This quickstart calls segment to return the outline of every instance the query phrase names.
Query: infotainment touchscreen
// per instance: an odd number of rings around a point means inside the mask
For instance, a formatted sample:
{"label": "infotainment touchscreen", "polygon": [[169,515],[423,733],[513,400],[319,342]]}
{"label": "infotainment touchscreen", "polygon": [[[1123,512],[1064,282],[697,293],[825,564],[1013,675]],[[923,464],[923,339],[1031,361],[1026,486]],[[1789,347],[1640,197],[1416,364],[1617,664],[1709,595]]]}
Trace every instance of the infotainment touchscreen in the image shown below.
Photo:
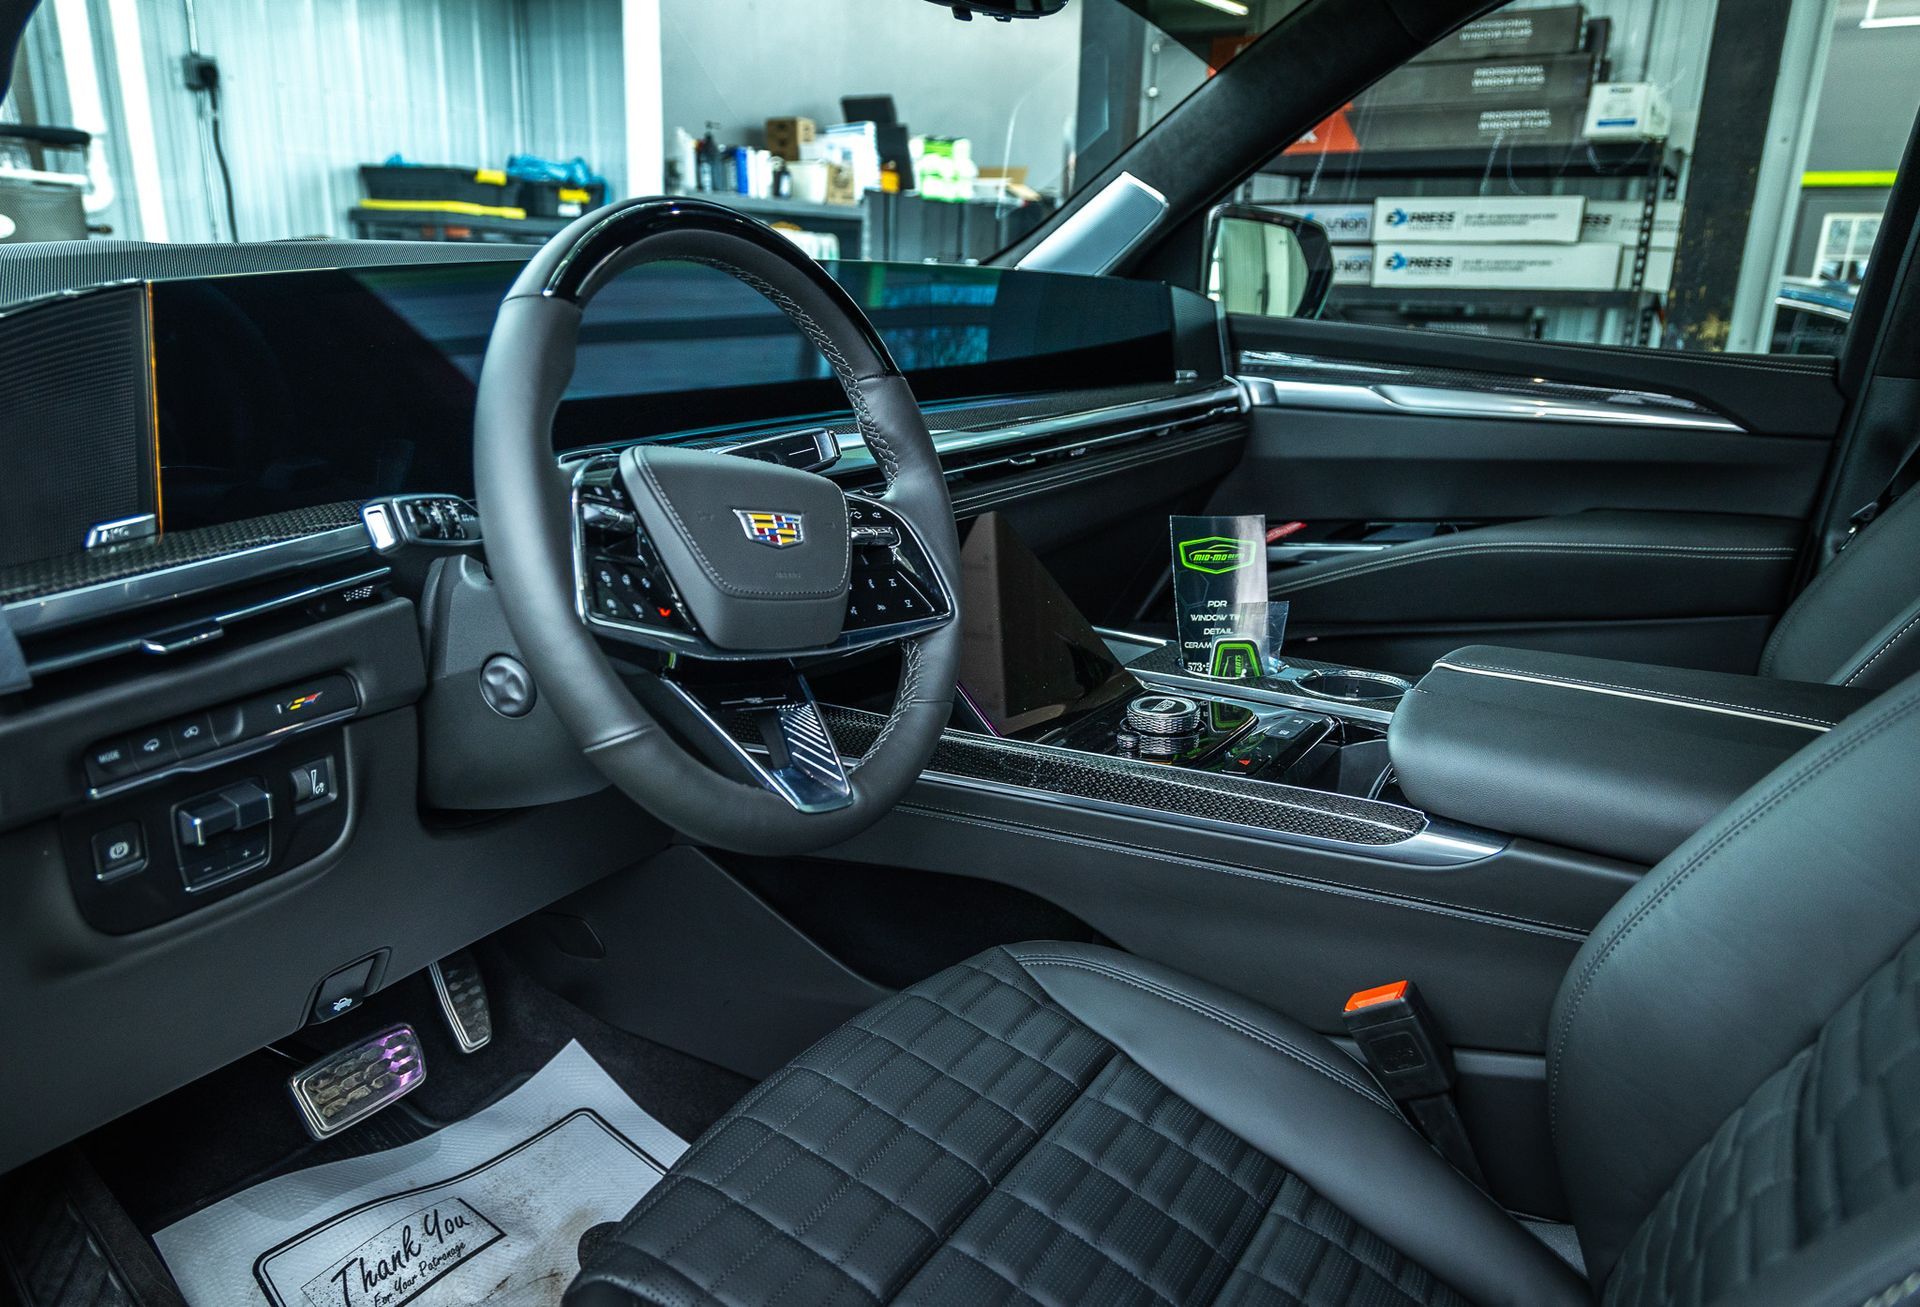
{"label": "infotainment touchscreen", "polygon": [[[501,260],[220,277],[155,283],[151,292],[163,491],[169,528],[204,525],[329,502],[411,491],[468,492],[474,389],[495,311],[521,265]],[[831,420],[846,404],[819,353],[761,296],[723,274],[694,265],[664,264],[635,269],[609,286],[588,307],[576,373],[555,425],[559,447]],[[829,268],[872,318],[924,404],[1174,379],[1173,292],[1151,283],[980,268],[847,262]]]}

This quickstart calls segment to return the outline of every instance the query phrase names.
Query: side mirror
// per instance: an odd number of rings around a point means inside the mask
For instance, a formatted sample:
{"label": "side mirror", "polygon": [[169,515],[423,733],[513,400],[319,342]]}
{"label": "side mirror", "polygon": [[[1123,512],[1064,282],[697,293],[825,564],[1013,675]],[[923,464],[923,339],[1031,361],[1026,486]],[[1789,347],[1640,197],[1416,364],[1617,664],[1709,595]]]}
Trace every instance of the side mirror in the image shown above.
{"label": "side mirror", "polygon": [[1313,220],[1254,205],[1229,204],[1216,207],[1209,217],[1203,278],[1208,294],[1229,313],[1277,317],[1314,318],[1322,311],[1333,282],[1333,250],[1326,230]]}

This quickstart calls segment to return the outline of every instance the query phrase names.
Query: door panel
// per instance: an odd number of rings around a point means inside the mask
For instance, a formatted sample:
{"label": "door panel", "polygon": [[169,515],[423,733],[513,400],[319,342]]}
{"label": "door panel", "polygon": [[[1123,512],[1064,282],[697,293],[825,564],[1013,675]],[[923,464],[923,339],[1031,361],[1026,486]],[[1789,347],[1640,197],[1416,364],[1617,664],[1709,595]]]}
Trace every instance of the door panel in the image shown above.
{"label": "door panel", "polygon": [[1209,511],[1262,514],[1284,535],[1270,544],[1273,597],[1291,602],[1290,646],[1313,657],[1417,675],[1438,655],[1471,640],[1751,673],[1767,633],[1788,601],[1841,409],[1830,361],[1793,363],[1449,338],[1409,331],[1232,317],[1229,342],[1253,400],[1244,460],[1215,494]]}

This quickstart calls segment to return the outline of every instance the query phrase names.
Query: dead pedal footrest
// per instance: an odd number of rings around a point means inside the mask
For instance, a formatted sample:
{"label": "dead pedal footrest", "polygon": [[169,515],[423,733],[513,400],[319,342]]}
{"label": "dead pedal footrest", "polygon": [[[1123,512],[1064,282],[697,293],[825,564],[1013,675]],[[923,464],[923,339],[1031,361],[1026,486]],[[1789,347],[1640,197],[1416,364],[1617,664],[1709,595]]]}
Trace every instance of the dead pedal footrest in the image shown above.
{"label": "dead pedal footrest", "polygon": [[343,1131],[399,1100],[425,1080],[426,1068],[419,1040],[412,1026],[401,1023],[317,1061],[290,1077],[289,1085],[306,1127],[314,1139],[324,1139]]}

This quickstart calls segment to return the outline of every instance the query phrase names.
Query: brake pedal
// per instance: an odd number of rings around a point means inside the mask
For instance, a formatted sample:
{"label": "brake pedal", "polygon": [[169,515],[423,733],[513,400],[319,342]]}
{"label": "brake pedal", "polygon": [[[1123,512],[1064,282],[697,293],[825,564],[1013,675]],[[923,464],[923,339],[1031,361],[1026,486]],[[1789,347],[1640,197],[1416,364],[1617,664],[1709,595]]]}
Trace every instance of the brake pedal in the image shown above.
{"label": "brake pedal", "polygon": [[289,1085],[309,1133],[318,1141],[338,1134],[399,1100],[423,1082],[427,1071],[418,1037],[410,1025],[400,1024],[319,1060],[291,1077]]}
{"label": "brake pedal", "polygon": [[492,1038],[491,1013],[483,979],[477,962],[470,950],[462,950],[430,965],[430,973],[444,1016],[462,1052],[470,1054],[486,1046]]}

